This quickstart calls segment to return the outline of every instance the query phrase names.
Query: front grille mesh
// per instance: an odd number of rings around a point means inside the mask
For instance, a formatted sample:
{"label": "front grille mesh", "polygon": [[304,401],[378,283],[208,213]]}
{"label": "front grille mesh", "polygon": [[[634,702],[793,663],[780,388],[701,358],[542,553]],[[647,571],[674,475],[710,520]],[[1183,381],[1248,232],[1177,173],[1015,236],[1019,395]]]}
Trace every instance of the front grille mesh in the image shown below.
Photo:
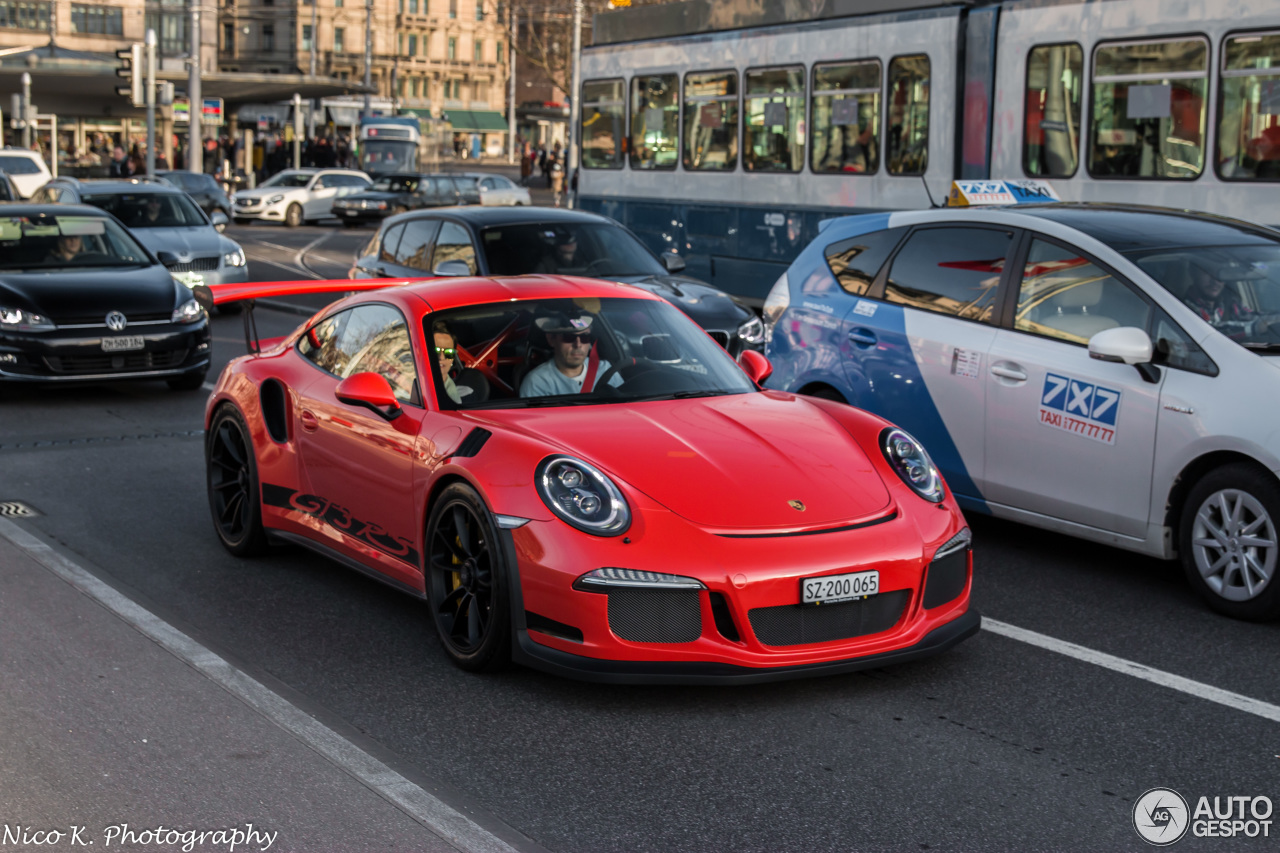
{"label": "front grille mesh", "polygon": [[218,269],[219,257],[215,255],[195,258],[189,262],[181,263],[174,263],[166,265],[167,269],[172,272],[214,271]]}
{"label": "front grille mesh", "polygon": [[[53,318],[57,326],[95,326],[106,327],[106,311],[95,315],[84,315]],[[126,315],[127,323],[132,324],[145,322],[164,321],[171,320],[172,310],[161,313],[142,313]]]}
{"label": "front grille mesh", "polygon": [[701,607],[698,590],[642,589],[621,588],[607,593],[609,626],[613,633],[622,639],[635,642],[666,643],[686,643],[698,639],[702,633]]}
{"label": "front grille mesh", "polygon": [[187,348],[150,352],[147,351],[125,353],[61,356],[45,356],[43,360],[50,371],[64,375],[109,373],[173,368],[181,365],[187,357]]}
{"label": "front grille mesh", "polygon": [[910,599],[910,590],[894,590],[863,600],[816,606],[786,605],[750,609],[748,616],[754,633],[762,644],[770,646],[790,646],[841,640],[882,632],[894,626],[901,617]]}
{"label": "front grille mesh", "polygon": [[723,348],[727,349],[729,345],[731,337],[728,332],[717,330],[708,330],[707,334]]}

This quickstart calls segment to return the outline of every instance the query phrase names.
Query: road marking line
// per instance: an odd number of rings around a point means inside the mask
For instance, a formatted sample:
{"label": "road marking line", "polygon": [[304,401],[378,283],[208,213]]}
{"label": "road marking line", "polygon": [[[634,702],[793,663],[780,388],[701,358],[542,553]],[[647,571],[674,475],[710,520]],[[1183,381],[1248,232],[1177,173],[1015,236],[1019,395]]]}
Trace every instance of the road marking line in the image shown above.
{"label": "road marking line", "polygon": [[985,617],[982,620],[982,630],[997,634],[1181,692],[1280,723],[1280,706],[1269,703],[1160,670],[1135,662]]}
{"label": "road marking line", "polygon": [[130,625],[252,707],[399,808],[436,835],[464,853],[517,853],[517,849],[483,828],[237,668],[119,592],[12,521],[0,518],[0,534],[63,580],[101,604]]}
{"label": "road marking line", "polygon": [[297,251],[294,257],[294,262],[300,267],[307,270],[313,276],[318,279],[324,278],[305,263],[305,257],[306,253],[321,243],[338,233],[338,229],[333,229],[309,243],[305,246]]}

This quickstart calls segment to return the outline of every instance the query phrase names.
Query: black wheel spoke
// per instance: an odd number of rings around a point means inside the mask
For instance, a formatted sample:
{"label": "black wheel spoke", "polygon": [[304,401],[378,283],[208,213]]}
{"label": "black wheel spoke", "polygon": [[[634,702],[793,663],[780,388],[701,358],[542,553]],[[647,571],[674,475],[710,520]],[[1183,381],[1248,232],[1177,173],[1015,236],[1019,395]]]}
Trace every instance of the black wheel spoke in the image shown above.
{"label": "black wheel spoke", "polygon": [[470,527],[468,514],[461,505],[453,507],[452,515],[459,546],[463,554],[468,557],[473,556],[470,540]]}
{"label": "black wheel spoke", "polygon": [[[465,561],[467,555],[460,550],[456,542],[456,537],[443,529],[439,529],[436,534],[436,538],[443,542],[447,550],[457,564]],[[456,570],[455,568],[449,568],[450,572]]]}
{"label": "black wheel spoke", "polygon": [[459,603],[466,594],[466,591],[464,587],[459,586],[447,595],[440,604],[438,611],[444,614],[456,614]]}

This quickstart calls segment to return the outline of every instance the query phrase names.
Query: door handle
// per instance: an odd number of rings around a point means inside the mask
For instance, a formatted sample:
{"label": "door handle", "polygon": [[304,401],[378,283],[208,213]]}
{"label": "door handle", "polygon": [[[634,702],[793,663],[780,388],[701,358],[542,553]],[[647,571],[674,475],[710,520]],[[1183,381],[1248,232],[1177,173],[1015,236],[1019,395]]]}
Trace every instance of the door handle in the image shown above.
{"label": "door handle", "polygon": [[1000,362],[992,365],[990,369],[992,374],[999,377],[1017,382],[1022,382],[1026,381],[1028,377],[1027,373],[1023,370],[1018,365],[1006,362]]}
{"label": "door handle", "polygon": [[864,328],[855,328],[848,333],[848,339],[856,345],[866,347],[873,346],[878,343],[878,337],[871,331]]}
{"label": "door handle", "polygon": [[308,410],[304,409],[300,413],[299,417],[303,430],[309,432],[313,432],[319,428],[319,420],[316,415]]}

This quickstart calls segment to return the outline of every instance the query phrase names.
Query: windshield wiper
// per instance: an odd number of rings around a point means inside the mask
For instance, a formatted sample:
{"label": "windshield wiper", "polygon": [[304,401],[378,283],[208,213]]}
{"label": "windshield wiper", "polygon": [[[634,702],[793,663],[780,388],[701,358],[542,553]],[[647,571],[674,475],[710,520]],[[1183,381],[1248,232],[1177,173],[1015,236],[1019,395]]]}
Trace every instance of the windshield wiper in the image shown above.
{"label": "windshield wiper", "polygon": [[1244,342],[1240,344],[1251,351],[1261,353],[1269,353],[1280,352],[1280,343]]}

